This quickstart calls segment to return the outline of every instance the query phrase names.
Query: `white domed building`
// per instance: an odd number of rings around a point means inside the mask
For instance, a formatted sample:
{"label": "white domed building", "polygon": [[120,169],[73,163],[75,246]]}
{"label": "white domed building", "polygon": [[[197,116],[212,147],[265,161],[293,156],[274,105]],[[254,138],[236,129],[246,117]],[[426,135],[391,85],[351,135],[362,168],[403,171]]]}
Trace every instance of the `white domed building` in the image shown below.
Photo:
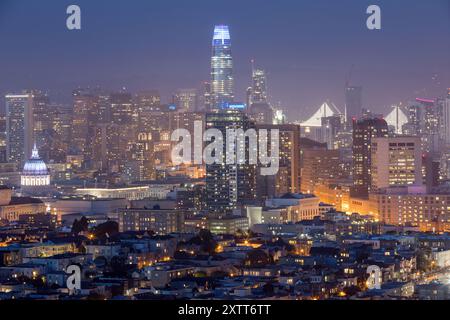
{"label": "white domed building", "polygon": [[25,164],[21,176],[21,183],[22,191],[39,191],[39,189],[46,188],[50,185],[50,174],[46,164],[40,157],[35,144],[34,146],[31,157]]}

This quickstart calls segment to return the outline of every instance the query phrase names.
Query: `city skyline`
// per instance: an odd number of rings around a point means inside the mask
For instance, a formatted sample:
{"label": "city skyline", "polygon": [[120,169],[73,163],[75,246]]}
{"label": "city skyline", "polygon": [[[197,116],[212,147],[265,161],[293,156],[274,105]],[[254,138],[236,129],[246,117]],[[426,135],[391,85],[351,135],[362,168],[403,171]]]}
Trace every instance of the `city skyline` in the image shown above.
{"label": "city skyline", "polygon": [[287,301],[296,308],[303,308],[302,300],[450,300],[450,27],[450,0],[412,4],[404,0],[371,2],[365,0],[271,1],[207,1],[155,0],[130,3],[56,0],[40,1],[3,1],[0,5],[0,71],[0,93],[5,115],[0,111],[0,301],[71,300],[169,301],[174,308],[156,307],[180,315],[212,316],[221,310],[207,306],[224,301],[222,315],[273,315],[276,301]]}
{"label": "city skyline", "polygon": [[[138,1],[132,6],[117,4],[108,7],[81,1],[83,24],[82,31],[68,32],[63,24],[66,3],[37,5],[26,1],[5,1],[0,5],[5,17],[0,17],[0,24],[10,28],[0,28],[0,35],[10,43],[0,54],[0,68],[8,74],[8,81],[0,81],[0,93],[5,94],[25,88],[47,90],[55,101],[69,104],[71,91],[77,87],[98,85],[110,91],[125,87],[132,92],[151,89],[160,90],[164,101],[168,101],[173,93],[180,88],[201,88],[203,81],[209,80],[209,65],[206,61],[211,51],[208,41],[215,25],[222,23],[229,25],[233,40],[233,56],[236,100],[245,102],[245,90],[251,83],[252,61],[267,72],[269,101],[276,106],[280,101],[291,121],[305,119],[325,100],[329,99],[343,109],[345,98],[344,90],[346,79],[351,75],[350,84],[363,87],[363,107],[385,114],[392,105],[419,97],[433,98],[444,93],[449,78],[450,62],[448,56],[450,45],[444,40],[447,33],[449,8],[447,2],[420,3],[413,8],[401,0],[396,5],[381,1],[383,28],[378,31],[368,31],[365,25],[367,3],[349,1],[342,7],[329,1],[314,3],[273,3],[257,6],[257,2],[250,1],[235,11],[237,3],[232,1],[226,5],[202,3],[193,8],[181,3],[169,12],[167,5],[157,1],[148,4]],[[251,13],[260,18],[246,22],[241,16]],[[413,23],[417,18],[421,21],[420,27]],[[17,25],[15,17],[20,17],[21,25]],[[41,25],[36,31],[31,26],[35,24]],[[29,45],[36,50],[23,50]],[[278,50],[264,50],[272,47]]]}

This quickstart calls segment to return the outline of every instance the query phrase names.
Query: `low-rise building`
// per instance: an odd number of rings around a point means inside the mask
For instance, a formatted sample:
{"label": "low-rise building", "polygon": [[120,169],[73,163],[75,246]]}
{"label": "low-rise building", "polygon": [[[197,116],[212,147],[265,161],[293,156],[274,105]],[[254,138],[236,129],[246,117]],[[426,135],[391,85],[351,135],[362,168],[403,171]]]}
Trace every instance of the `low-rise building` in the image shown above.
{"label": "low-rise building", "polygon": [[46,206],[40,199],[28,197],[16,197],[12,196],[12,190],[4,186],[0,186],[0,220],[5,220],[11,222],[18,221],[21,215],[42,214],[46,212]]}
{"label": "low-rise building", "polygon": [[233,216],[223,216],[225,217],[208,218],[208,229],[214,234],[235,234],[239,231],[244,231],[248,230],[249,226],[249,221],[247,217]]}
{"label": "low-rise building", "polygon": [[182,232],[184,229],[184,212],[178,210],[138,209],[121,209],[119,213],[119,229],[121,232],[134,231],[152,231],[159,235],[165,235],[174,232]]}

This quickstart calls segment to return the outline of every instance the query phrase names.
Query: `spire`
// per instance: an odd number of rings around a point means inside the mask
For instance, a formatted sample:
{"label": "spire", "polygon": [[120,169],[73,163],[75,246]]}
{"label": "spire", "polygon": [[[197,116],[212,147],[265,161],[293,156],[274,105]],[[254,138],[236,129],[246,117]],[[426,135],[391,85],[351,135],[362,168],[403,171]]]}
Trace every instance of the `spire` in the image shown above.
{"label": "spire", "polygon": [[36,144],[36,142],[35,142],[33,147],[32,154],[31,158],[34,159],[39,159],[39,155],[38,150]]}

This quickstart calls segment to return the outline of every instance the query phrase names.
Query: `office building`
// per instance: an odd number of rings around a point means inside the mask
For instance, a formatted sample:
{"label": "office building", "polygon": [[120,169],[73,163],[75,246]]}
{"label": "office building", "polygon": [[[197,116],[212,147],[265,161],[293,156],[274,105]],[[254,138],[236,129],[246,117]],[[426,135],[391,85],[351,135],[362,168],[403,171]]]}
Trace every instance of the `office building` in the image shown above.
{"label": "office building", "polygon": [[385,137],[372,139],[371,153],[371,191],[375,192],[380,189],[391,187],[405,186],[414,185],[419,186],[423,184],[422,173],[422,162],[421,141],[419,137],[398,136],[400,137]]}
{"label": "office building", "polygon": [[222,108],[228,103],[232,102],[234,98],[233,91],[234,82],[233,73],[233,64],[231,48],[231,40],[228,26],[224,25],[217,25],[214,30],[214,34],[212,44],[211,73],[211,92],[214,103],[214,108]]}
{"label": "office building", "polygon": [[257,124],[256,127],[258,132],[263,129],[268,131],[275,130],[279,130],[279,169],[276,175],[266,176],[259,174],[259,167],[257,170],[257,189],[258,199],[272,197],[288,193],[296,193],[300,191],[300,126],[292,124],[282,124],[278,125],[274,124]]}
{"label": "office building", "polygon": [[33,94],[29,93],[28,94],[10,95],[6,95],[6,139],[7,155],[8,161],[16,164],[19,168],[23,167],[24,163],[30,157],[34,142],[34,122],[33,120],[34,98]]}
{"label": "office building", "polygon": [[175,232],[182,232],[184,227],[184,213],[176,210],[160,210],[138,209],[121,209],[119,213],[119,229],[121,232],[134,231],[152,231],[159,235],[164,235]]}
{"label": "office building", "polygon": [[362,119],[362,120],[353,120],[353,182],[352,197],[363,198],[367,198],[369,193],[371,181],[371,169],[372,157],[371,146],[373,138],[382,137],[387,137],[388,133],[388,127],[386,121],[382,119]]}
{"label": "office building", "polygon": [[257,68],[258,69],[252,68],[252,84],[250,97],[249,106],[255,103],[267,103],[267,80],[265,71],[261,69]]}
{"label": "office building", "polygon": [[195,89],[180,89],[174,94],[173,99],[173,103],[175,104],[177,111],[194,112],[198,110],[198,99],[197,90]]}
{"label": "office building", "polygon": [[347,123],[351,123],[353,119],[357,119],[361,117],[363,105],[362,102],[362,86],[347,86],[345,89],[345,99],[346,107]]}
{"label": "office building", "polygon": [[384,223],[395,225],[406,225],[419,226],[421,231],[430,231],[441,232],[447,230],[450,226],[450,194],[444,194],[427,193],[425,187],[416,187],[406,187],[390,188],[385,190],[381,193],[375,194],[371,196],[377,207],[378,217]]}
{"label": "office building", "polygon": [[267,103],[252,103],[248,108],[248,115],[255,123],[260,124],[272,124],[273,122],[274,114],[273,110],[269,104]]}
{"label": "office building", "polygon": [[249,228],[249,219],[246,217],[232,216],[223,217],[217,218],[209,217],[207,220],[208,229],[214,234],[235,234],[238,232],[247,231]]}
{"label": "office building", "polygon": [[339,150],[329,150],[325,148],[302,148],[301,185],[301,192],[310,194],[314,194],[316,186],[321,185],[326,185],[334,183],[341,177]]}
{"label": "office building", "polygon": [[443,101],[443,113],[442,124],[441,128],[442,132],[441,134],[443,138],[445,144],[449,147],[450,147],[450,88],[447,96]]}
{"label": "office building", "polygon": [[[206,116],[206,129],[212,128],[217,129],[223,134],[223,157],[219,163],[206,164],[206,202],[208,207],[211,211],[221,213],[230,212],[238,207],[238,205],[248,201],[254,200],[256,196],[256,165],[249,164],[247,156],[245,163],[241,164],[237,163],[231,164],[226,164],[226,147],[232,141],[227,141],[226,133],[227,129],[241,129],[245,132],[249,129],[254,128],[254,124],[248,118],[244,113],[238,110],[224,110],[220,112],[208,113]],[[235,154],[239,148],[243,148],[246,155],[248,154],[250,148],[254,148],[257,146],[250,146],[250,141],[246,140],[245,144],[237,146],[235,142]]]}

